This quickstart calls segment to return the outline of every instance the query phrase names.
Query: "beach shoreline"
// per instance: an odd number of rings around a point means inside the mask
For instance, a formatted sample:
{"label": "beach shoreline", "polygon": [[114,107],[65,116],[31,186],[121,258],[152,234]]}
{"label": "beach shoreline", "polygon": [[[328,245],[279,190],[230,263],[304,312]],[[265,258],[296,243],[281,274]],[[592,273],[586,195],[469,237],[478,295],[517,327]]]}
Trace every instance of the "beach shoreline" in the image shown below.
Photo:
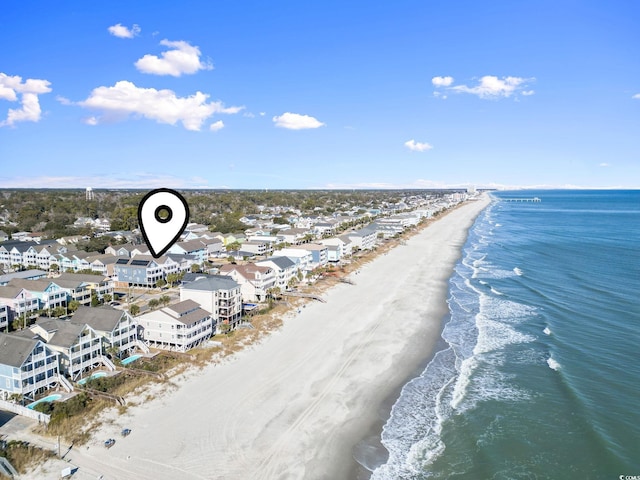
{"label": "beach shoreline", "polygon": [[[88,445],[71,452],[67,460],[80,468],[75,477],[112,479],[167,478],[201,479],[292,478],[326,479],[361,478],[353,449],[365,439],[377,438],[403,385],[422,370],[434,354],[448,310],[447,301],[448,283],[474,219],[489,202],[487,195],[448,212],[401,244],[360,267],[359,272],[350,274],[356,285],[340,283],[325,292],[326,303],[309,303],[299,312],[291,312],[281,328],[222,363],[171,380],[179,387],[129,408],[120,416],[114,408],[111,417],[96,431]],[[104,438],[116,437],[122,428],[130,428],[132,433],[108,450],[100,447]]]}

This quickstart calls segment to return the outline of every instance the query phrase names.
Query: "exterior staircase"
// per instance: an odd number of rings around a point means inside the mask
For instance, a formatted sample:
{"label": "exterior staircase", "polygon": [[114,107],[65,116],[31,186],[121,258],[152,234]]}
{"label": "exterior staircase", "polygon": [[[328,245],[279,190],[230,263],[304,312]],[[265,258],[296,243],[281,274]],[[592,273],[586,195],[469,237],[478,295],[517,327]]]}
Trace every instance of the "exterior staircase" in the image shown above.
{"label": "exterior staircase", "polygon": [[105,356],[101,356],[100,359],[103,365],[111,371],[115,371],[116,369],[116,367],[114,363],[106,357]]}
{"label": "exterior staircase", "polygon": [[58,381],[61,387],[68,392],[72,392],[74,389],[73,385],[62,375],[60,375],[62,374],[58,375]]}
{"label": "exterior staircase", "polygon": [[143,342],[140,340],[136,340],[136,345],[140,350],[146,354],[148,354],[150,351],[149,347]]}

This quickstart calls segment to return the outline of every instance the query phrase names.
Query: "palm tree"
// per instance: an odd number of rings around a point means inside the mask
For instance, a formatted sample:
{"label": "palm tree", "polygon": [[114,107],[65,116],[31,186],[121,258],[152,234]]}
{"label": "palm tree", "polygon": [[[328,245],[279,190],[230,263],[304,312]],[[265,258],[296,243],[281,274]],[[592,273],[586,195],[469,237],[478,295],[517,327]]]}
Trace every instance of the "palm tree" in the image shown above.
{"label": "palm tree", "polygon": [[158,307],[159,303],[160,304],[159,300],[153,298],[148,301],[148,305],[151,310],[153,310]]}
{"label": "palm tree", "polygon": [[169,296],[167,295],[163,295],[159,298],[159,302],[162,303],[163,306],[167,306],[170,302],[171,300]]}
{"label": "palm tree", "polygon": [[137,315],[140,311],[140,307],[138,305],[134,304],[129,307],[129,311],[132,316],[133,316]]}

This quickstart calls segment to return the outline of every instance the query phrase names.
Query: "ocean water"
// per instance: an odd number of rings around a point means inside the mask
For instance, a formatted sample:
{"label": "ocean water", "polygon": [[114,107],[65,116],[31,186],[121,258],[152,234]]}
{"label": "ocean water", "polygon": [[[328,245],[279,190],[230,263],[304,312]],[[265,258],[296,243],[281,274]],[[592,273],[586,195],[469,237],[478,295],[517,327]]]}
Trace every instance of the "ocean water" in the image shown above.
{"label": "ocean water", "polygon": [[[373,472],[372,479],[615,479],[640,473],[640,191],[521,191],[493,193],[494,202],[476,219],[450,282],[449,312],[440,349],[423,373],[405,386],[382,433],[382,443],[389,452],[389,460]],[[541,203],[505,201],[511,198],[538,196]]]}

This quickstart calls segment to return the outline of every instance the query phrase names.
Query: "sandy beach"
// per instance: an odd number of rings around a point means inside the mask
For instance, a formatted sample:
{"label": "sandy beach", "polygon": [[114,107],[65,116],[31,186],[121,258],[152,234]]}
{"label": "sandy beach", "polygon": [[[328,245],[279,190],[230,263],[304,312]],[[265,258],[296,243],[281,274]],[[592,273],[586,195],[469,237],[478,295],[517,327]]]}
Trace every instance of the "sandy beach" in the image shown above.
{"label": "sandy beach", "polygon": [[[73,478],[134,479],[336,479],[354,478],[354,446],[377,429],[388,416],[389,398],[432,356],[447,310],[448,281],[472,221],[490,200],[485,196],[445,215],[400,246],[370,262],[350,277],[356,285],[340,284],[323,294],[327,303],[313,302],[290,316],[279,331],[223,363],[173,380],[179,386],[161,394],[156,399],[131,407],[111,424],[104,424],[87,445],[72,450],[66,458],[80,469]],[[109,436],[117,439],[115,446],[107,450],[100,443]],[[126,439],[118,435],[125,426],[133,431]],[[58,468],[48,468],[52,478],[57,478]]]}

